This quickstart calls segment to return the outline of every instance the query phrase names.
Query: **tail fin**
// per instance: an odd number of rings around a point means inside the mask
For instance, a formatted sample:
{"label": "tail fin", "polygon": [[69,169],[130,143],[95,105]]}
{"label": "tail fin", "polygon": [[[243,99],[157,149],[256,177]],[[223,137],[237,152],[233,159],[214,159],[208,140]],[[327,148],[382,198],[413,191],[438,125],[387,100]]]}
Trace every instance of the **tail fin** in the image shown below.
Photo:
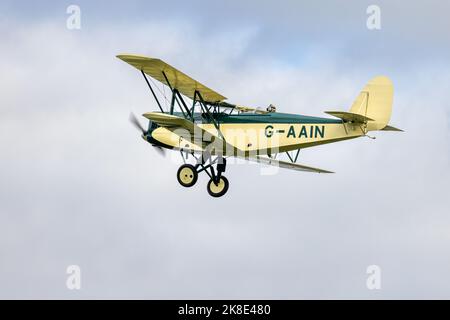
{"label": "tail fin", "polygon": [[387,127],[389,123],[392,114],[393,92],[394,91],[392,82],[389,78],[382,76],[371,79],[361,92],[353,104],[350,110],[350,113],[362,115],[367,118],[373,119],[373,121],[368,121],[367,126],[367,131],[381,130]]}

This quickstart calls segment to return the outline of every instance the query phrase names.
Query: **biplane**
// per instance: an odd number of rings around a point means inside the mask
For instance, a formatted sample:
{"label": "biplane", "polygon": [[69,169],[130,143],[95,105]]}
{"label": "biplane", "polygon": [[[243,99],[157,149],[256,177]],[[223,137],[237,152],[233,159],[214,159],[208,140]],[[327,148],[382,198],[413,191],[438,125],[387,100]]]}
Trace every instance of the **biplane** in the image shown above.
{"label": "biplane", "polygon": [[[130,114],[130,120],[142,132],[142,138],[163,153],[165,148],[180,152],[183,163],[177,172],[177,178],[181,186],[188,188],[195,185],[200,173],[205,172],[209,177],[207,192],[214,197],[220,197],[228,193],[229,181],[224,175],[229,157],[235,157],[288,169],[307,172],[322,173],[334,173],[330,171],[304,165],[297,163],[301,149],[367,136],[370,131],[403,131],[389,125],[392,111],[393,95],[393,85],[389,78],[382,76],[376,77],[369,81],[357,97],[349,111],[326,111],[332,118],[315,117],[278,112],[276,107],[272,105],[265,109],[247,107],[226,102],[227,98],[159,59],[129,54],[116,56],[140,71],[160,111],[142,114],[149,122],[147,128],[143,127],[134,115]],[[164,108],[155,90],[156,85],[152,78],[169,89],[170,95]],[[278,156],[283,154],[288,158],[282,161]]]}

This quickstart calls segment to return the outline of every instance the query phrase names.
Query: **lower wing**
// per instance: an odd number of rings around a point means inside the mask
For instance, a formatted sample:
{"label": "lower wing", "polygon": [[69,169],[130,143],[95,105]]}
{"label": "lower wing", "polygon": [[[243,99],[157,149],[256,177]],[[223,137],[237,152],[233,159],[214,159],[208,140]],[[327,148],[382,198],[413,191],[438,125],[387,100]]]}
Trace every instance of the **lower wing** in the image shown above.
{"label": "lower wing", "polygon": [[257,156],[253,157],[245,158],[246,160],[261,163],[263,164],[276,166],[287,169],[306,172],[323,173],[335,173],[333,172],[317,168],[307,166],[295,163],[278,160],[273,159],[265,157]]}

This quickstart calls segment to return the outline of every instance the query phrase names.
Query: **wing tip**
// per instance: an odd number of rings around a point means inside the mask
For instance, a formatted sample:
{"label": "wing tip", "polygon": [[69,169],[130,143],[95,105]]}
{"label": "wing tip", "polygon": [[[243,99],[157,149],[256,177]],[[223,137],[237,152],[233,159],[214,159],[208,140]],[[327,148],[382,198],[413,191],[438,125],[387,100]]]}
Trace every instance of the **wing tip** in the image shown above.
{"label": "wing tip", "polygon": [[120,53],[122,54],[117,54],[116,57],[117,58],[124,61],[128,63],[128,61],[133,60],[143,61],[144,60],[159,60],[159,59],[143,55],[126,53]]}

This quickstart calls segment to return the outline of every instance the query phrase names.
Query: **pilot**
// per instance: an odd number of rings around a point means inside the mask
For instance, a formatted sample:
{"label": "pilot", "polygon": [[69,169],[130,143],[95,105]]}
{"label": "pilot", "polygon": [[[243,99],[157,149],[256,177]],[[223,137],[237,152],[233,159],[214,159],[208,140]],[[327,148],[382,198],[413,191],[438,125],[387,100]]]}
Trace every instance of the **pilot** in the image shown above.
{"label": "pilot", "polygon": [[266,108],[267,112],[271,113],[276,112],[276,107],[272,104],[270,104],[267,108],[267,110]]}

